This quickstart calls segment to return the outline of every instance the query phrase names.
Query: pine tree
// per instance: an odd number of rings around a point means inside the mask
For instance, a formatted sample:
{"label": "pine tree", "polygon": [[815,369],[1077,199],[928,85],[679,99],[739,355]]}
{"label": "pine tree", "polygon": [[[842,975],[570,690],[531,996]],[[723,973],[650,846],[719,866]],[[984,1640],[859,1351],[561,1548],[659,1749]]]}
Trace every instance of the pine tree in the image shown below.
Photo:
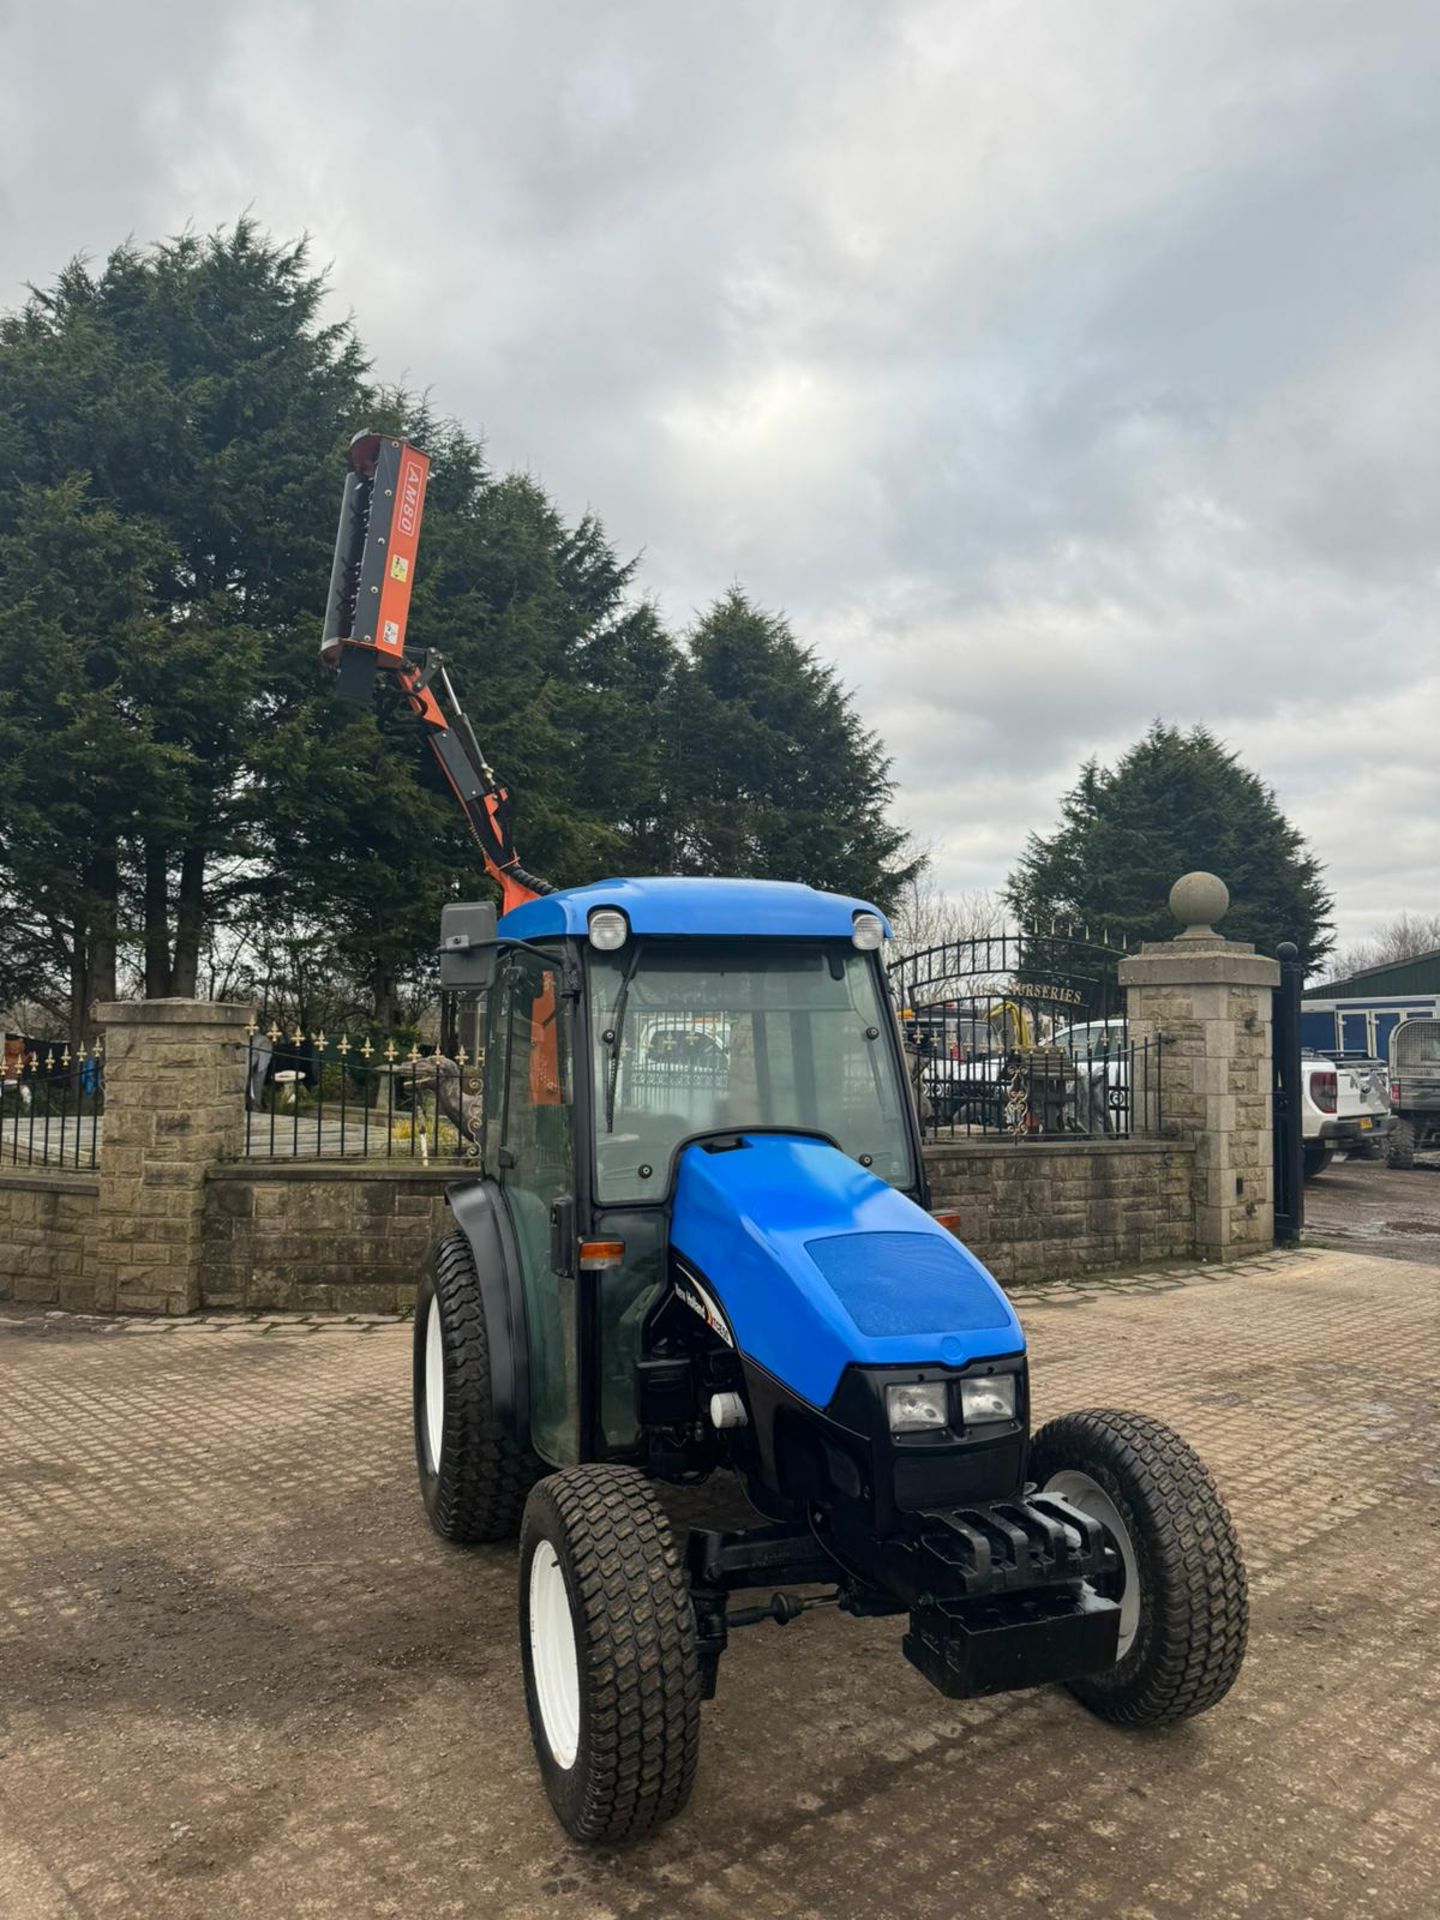
{"label": "pine tree", "polygon": [[[125,728],[167,750],[170,776],[162,787],[138,789],[106,821],[102,840],[116,850],[95,879],[105,898],[95,909],[102,945],[133,920],[148,993],[194,994],[206,924],[228,890],[243,892],[257,884],[249,751],[286,682],[313,671],[316,580],[325,580],[334,516],[333,458],[362,407],[364,361],[349,324],[321,324],[322,280],[308,272],[304,245],[276,245],[245,220],[205,240],[189,234],[147,253],[125,245],[96,274],[77,261],[0,325],[0,532],[15,532],[23,488],[56,489],[79,479],[86,500],[153,538],[156,562],[149,573],[147,647],[125,661]],[[97,625],[91,632],[101,652],[111,638]]]}
{"label": "pine tree", "polygon": [[1271,955],[1280,940],[1294,940],[1312,968],[1332,949],[1331,901],[1319,862],[1279,809],[1273,792],[1203,726],[1184,731],[1158,722],[1108,770],[1092,759],[1061,803],[1061,824],[1050,837],[1032,834],[1005,891],[1009,902],[1022,916],[1108,924],[1140,939],[1165,940],[1177,931],[1166,906],[1170,886],[1182,873],[1202,868],[1219,874],[1230,890],[1231,906],[1222,931]]}
{"label": "pine tree", "polygon": [[63,1012],[72,1043],[94,1030],[86,1015],[93,1000],[114,1000],[117,988],[118,906],[125,826],[143,811],[155,821],[180,814],[191,769],[184,751],[158,738],[145,707],[145,688],[168,637],[153,609],[154,581],[174,560],[158,533],[144,521],[128,520],[88,498],[84,479],[77,476],[52,489],[21,487],[9,502],[8,531],[0,534],[0,575],[7,583],[7,618],[0,626],[0,869],[6,936],[0,951],[0,1000],[34,999]]}
{"label": "pine tree", "polygon": [[719,600],[691,633],[676,672],[666,714],[672,864],[676,871],[798,880],[889,904],[921,863],[907,853],[907,837],[886,818],[894,787],[890,763],[876,737],[864,728],[838,676],[797,642],[784,619],[760,611],[737,587]]}

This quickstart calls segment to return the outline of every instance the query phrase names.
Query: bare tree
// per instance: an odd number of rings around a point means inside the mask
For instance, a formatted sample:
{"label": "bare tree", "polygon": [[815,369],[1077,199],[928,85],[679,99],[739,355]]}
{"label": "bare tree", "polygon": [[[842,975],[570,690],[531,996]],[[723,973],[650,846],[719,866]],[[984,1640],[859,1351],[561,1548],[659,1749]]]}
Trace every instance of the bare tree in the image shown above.
{"label": "bare tree", "polygon": [[1006,911],[997,897],[982,890],[951,895],[943,891],[926,866],[902,888],[891,916],[896,953],[907,954],[938,946],[999,933],[1006,923]]}
{"label": "bare tree", "polygon": [[1352,943],[1339,951],[1329,972],[1330,979],[1339,981],[1371,968],[1400,963],[1440,949],[1440,914],[1411,914],[1406,911],[1384,925],[1368,939]]}

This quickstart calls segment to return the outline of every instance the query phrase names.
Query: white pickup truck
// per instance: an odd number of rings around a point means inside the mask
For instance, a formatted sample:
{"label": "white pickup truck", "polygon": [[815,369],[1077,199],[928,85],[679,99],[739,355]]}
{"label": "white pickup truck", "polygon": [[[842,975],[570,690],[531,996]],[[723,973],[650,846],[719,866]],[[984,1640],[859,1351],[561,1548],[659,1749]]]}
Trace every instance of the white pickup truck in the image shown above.
{"label": "white pickup truck", "polygon": [[1301,1072],[1304,1160],[1304,1178],[1309,1181],[1325,1170],[1338,1147],[1357,1148],[1372,1140],[1384,1140],[1395,1124],[1390,1105],[1388,1071],[1383,1062],[1341,1058],[1307,1051],[1302,1055]]}

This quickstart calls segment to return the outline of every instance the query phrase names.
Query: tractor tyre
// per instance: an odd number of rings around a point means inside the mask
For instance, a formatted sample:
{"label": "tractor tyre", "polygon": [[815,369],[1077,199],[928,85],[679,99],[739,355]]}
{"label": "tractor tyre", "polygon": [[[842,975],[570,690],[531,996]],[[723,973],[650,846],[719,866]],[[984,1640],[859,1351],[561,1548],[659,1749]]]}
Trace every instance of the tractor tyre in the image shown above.
{"label": "tractor tyre", "polygon": [[695,1617],[680,1550],[650,1482],[635,1469],[609,1464],[571,1467],[541,1480],[529,1496],[521,1532],[519,1623],[529,1724],[544,1785],[558,1820],[574,1840],[589,1843],[637,1840],[680,1811],[689,1799],[698,1761],[702,1686]]}
{"label": "tractor tyre", "polygon": [[1107,1525],[1119,1544],[1124,1572],[1114,1593],[1121,1606],[1119,1657],[1114,1668],[1068,1683],[1075,1696],[1097,1716],[1128,1727],[1161,1725],[1196,1715],[1215,1705],[1232,1686],[1245,1656],[1248,1626],[1247,1580],[1235,1529],[1210,1474],[1196,1453],[1170,1427],[1143,1414],[1095,1408],[1063,1415],[1042,1428],[1032,1444],[1030,1474],[1044,1491],[1060,1495]]}
{"label": "tractor tyre", "polygon": [[1386,1165],[1393,1170],[1412,1170],[1414,1166],[1416,1146],[1416,1137],[1413,1122],[1400,1118],[1396,1123],[1388,1138],[1386,1146]]}
{"label": "tractor tyre", "polygon": [[451,1232],[435,1246],[417,1293],[413,1348],[414,1434],[422,1497],[433,1528],[447,1541],[464,1545],[515,1538],[529,1489],[546,1469],[539,1459],[504,1432],[494,1416],[489,1341],[485,1311],[469,1243],[461,1232]]}
{"label": "tractor tyre", "polygon": [[1333,1149],[1323,1145],[1316,1146],[1306,1145],[1303,1151],[1303,1179],[1307,1183],[1315,1179],[1329,1166],[1333,1156]]}

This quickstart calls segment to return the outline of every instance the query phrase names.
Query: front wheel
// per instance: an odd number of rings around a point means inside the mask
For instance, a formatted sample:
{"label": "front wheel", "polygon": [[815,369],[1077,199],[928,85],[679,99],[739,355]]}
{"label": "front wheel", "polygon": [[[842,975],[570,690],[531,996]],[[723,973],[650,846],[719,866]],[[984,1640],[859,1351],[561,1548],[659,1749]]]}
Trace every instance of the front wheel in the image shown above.
{"label": "front wheel", "polygon": [[1247,1579],[1233,1523],[1202,1460],[1169,1426],[1146,1415],[1098,1408],[1064,1415],[1043,1427],[1033,1441],[1030,1472],[1044,1492],[1060,1496],[1104,1523],[1115,1537],[1123,1564],[1116,1596],[1121,1610],[1117,1665],[1069,1684],[1077,1698],[1100,1717],[1126,1726],[1159,1725],[1191,1717],[1216,1704],[1232,1686],[1243,1662],[1248,1630]]}
{"label": "front wheel", "polygon": [[540,1771],[555,1814],[574,1840],[593,1843],[638,1839],[680,1811],[689,1799],[698,1760],[701,1688],[695,1617],[683,1566],[670,1526],[649,1482],[632,1468],[596,1463],[569,1468],[538,1482],[527,1501],[521,1533],[519,1615],[527,1710]]}

